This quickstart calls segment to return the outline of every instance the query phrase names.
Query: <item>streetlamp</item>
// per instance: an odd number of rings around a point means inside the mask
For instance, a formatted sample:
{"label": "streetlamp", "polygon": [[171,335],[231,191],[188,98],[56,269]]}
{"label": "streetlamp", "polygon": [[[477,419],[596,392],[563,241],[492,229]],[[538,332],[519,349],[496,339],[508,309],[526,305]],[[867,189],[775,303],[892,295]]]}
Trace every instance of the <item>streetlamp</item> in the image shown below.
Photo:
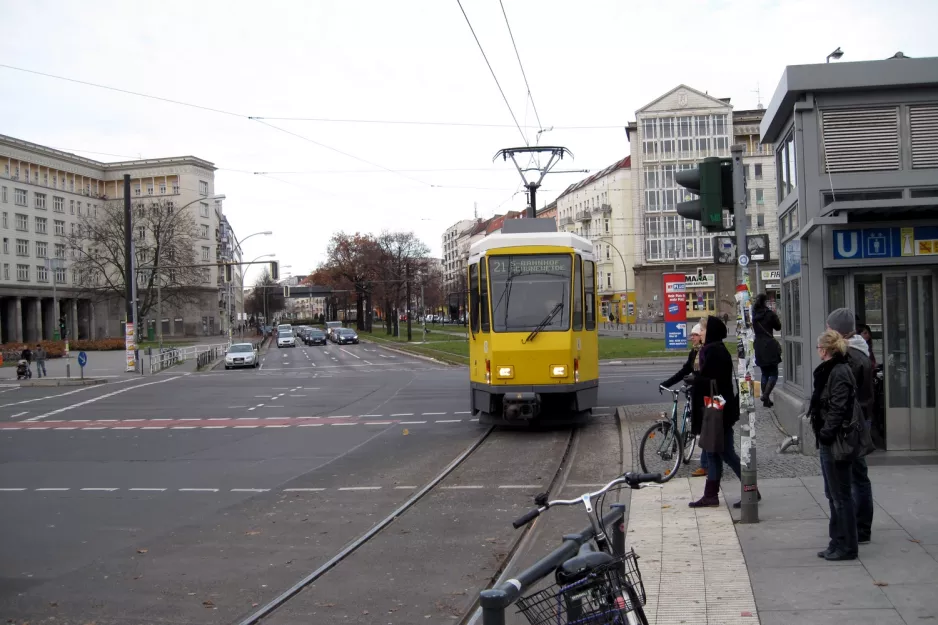
{"label": "streetlamp", "polygon": [[[154,260],[154,271],[156,272],[157,292],[157,307],[158,341],[159,349],[162,350],[163,342],[163,328],[161,291],[162,275],[160,271],[160,259],[159,252]],[[213,200],[217,202],[226,199],[225,194],[216,195],[198,198],[181,206],[178,210],[181,211],[195,203],[204,201]],[[156,243],[157,245],[157,250],[162,251],[161,243],[158,238]],[[136,271],[134,271],[132,279],[134,284],[136,284]],[[136,300],[134,303],[134,311],[138,310]]]}
{"label": "streetlamp", "polygon": [[[227,329],[229,344],[232,342],[231,318],[231,299],[232,291],[230,282],[228,282],[226,291],[227,301]],[[267,231],[262,231],[250,234],[243,239],[239,241],[232,231],[232,236],[235,241],[235,248],[241,253],[243,243],[252,237],[261,235],[268,236],[273,234],[273,232],[269,230]],[[242,273],[242,288],[243,286],[243,271]],[[242,289],[242,297],[243,295],[243,287]]]}
{"label": "streetlamp", "polygon": [[826,63],[829,63],[831,58],[835,58],[833,59],[838,60],[844,55],[844,53],[839,46],[835,50],[826,57]]}
{"label": "streetlamp", "polygon": [[628,323],[630,317],[628,311],[629,304],[628,295],[628,277],[627,266],[620,250],[614,244],[610,242],[610,238],[606,237],[598,237],[598,239],[604,241],[615,250],[621,261],[622,262],[625,280],[626,308],[626,322]]}
{"label": "streetlamp", "polygon": [[[265,322],[269,321],[267,318],[267,290],[266,285],[263,287],[264,295],[264,312]],[[245,264],[250,265],[262,258],[272,258],[276,257],[276,253],[272,253],[270,254],[264,254],[257,257],[248,263]],[[242,292],[244,288],[244,286],[242,282]]]}

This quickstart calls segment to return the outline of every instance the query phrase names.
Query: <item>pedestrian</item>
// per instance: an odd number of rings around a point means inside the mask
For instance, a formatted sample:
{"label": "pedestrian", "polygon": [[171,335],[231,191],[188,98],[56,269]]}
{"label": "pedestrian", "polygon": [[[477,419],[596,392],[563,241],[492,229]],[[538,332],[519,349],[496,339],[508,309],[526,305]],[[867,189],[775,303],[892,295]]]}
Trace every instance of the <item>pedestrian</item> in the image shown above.
{"label": "pedestrian", "polygon": [[[723,465],[727,463],[741,481],[740,459],[734,448],[735,438],[733,427],[739,420],[740,409],[733,372],[733,360],[723,341],[727,335],[726,325],[718,317],[709,316],[704,327],[704,343],[700,353],[700,369],[695,378],[693,394],[694,400],[704,406],[704,397],[711,394],[711,383],[715,383],[718,394],[722,396],[725,402],[722,410],[723,444],[723,451],[704,450],[707,454],[708,473],[703,497],[697,501],[690,502],[690,507],[719,507],[719,492],[723,471]],[[698,421],[694,423],[694,431],[700,432],[702,428],[703,410]],[[736,502],[733,507],[740,508],[740,502]],[[761,494],[757,495],[761,501]]]}
{"label": "pedestrian", "polygon": [[814,371],[813,378],[814,385],[809,408],[809,414],[817,442],[826,496],[830,507],[828,547],[816,555],[821,558],[832,561],[857,559],[858,549],[856,517],[852,497],[852,460],[835,460],[831,446],[844,422],[852,418],[856,385],[846,357],[847,343],[838,332],[828,329],[818,337],[816,348],[822,361]]}
{"label": "pedestrian", "polygon": [[21,353],[21,360],[26,361],[27,368],[31,373],[31,364],[33,356],[32,352],[27,344],[24,348]]}
{"label": "pedestrian", "polygon": [[46,365],[47,353],[42,346],[43,345],[37,343],[37,348],[34,354],[37,366],[37,373],[39,378],[46,376],[47,378]]}
{"label": "pedestrian", "polygon": [[872,332],[870,326],[866,324],[859,324],[857,327],[858,334],[866,341],[872,370],[875,371],[876,365],[875,355],[873,349],[873,341]]}
{"label": "pedestrian", "polygon": [[774,405],[771,399],[771,393],[777,382],[779,364],[782,360],[781,347],[779,343],[774,337],[774,331],[781,331],[780,321],[776,313],[767,306],[768,297],[764,293],[758,295],[754,301],[752,311],[752,322],[755,336],[754,340],[755,362],[761,372],[761,399],[764,407],[770,408]]}
{"label": "pedestrian", "polygon": [[[699,322],[692,329],[690,335],[692,347],[686,362],[678,372],[663,382],[660,386],[669,387],[683,379],[689,386],[693,387],[694,379],[700,368],[699,359],[700,349],[704,339],[704,330]],[[699,427],[696,431],[692,428],[694,423],[700,424],[702,420],[703,403],[696,404],[693,400],[696,395],[691,394],[692,435],[696,436],[700,434]],[[702,450],[701,454],[700,467],[691,473],[691,477],[698,477],[707,475],[707,454]]]}
{"label": "pedestrian", "polygon": [[[855,332],[855,317],[850,309],[840,308],[832,312],[827,318],[827,327],[836,332],[845,340],[847,345],[846,358],[856,386],[856,400],[860,406],[867,431],[871,430],[874,411],[873,371],[868,343]],[[857,457],[851,462],[852,482],[852,496],[857,527],[857,542],[864,544],[870,542],[874,510],[872,488],[868,475],[868,466],[865,457]]]}

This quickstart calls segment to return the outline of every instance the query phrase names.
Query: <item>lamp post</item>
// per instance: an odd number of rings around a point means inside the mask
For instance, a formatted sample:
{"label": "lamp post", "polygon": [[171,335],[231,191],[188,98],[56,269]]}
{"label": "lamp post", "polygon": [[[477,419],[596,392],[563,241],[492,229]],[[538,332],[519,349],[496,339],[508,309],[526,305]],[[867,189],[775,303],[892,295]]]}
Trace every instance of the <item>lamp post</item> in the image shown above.
{"label": "lamp post", "polygon": [[628,305],[629,307],[628,292],[628,277],[627,266],[620,250],[614,244],[610,242],[610,238],[606,237],[598,237],[598,239],[604,241],[614,249],[622,262],[625,281],[626,307],[626,322],[629,323]]}
{"label": "lamp post", "polygon": [[831,58],[835,58],[833,59],[838,60],[844,55],[844,53],[839,46],[835,50],[826,57],[826,63],[829,63]]}
{"label": "lamp post", "polygon": [[[228,282],[226,291],[227,307],[226,306],[227,324],[227,331],[229,343],[230,345],[232,341],[231,318],[231,299],[232,291],[230,282]],[[242,248],[243,243],[252,237],[261,235],[268,236],[273,234],[273,232],[269,230],[252,233],[239,241],[232,231],[232,236],[235,241],[235,246],[239,252],[239,254],[243,251]],[[242,279],[242,288],[243,286],[243,277]],[[242,296],[243,294],[243,287],[242,289]]]}
{"label": "lamp post", "polygon": [[[276,253],[269,254],[264,254],[257,257],[248,263],[244,264],[250,265],[254,263],[258,260],[262,258],[272,258],[276,257]],[[267,291],[266,287],[262,287],[264,291],[264,310],[265,322],[269,321],[267,318],[267,300],[266,291]],[[244,285],[242,283],[242,290],[244,289]]]}
{"label": "lamp post", "polygon": [[[160,258],[158,251],[154,264],[154,271],[156,272],[157,292],[157,303],[158,345],[160,350],[162,350],[163,342],[162,299],[161,292],[162,275],[160,271]],[[226,199],[225,194],[220,194],[211,196],[198,198],[181,206],[178,210],[181,211],[195,203],[209,200],[220,201]],[[162,251],[161,243],[157,239],[157,250]],[[134,283],[136,283],[136,271],[134,271]],[[135,311],[136,309],[136,301],[135,303]]]}

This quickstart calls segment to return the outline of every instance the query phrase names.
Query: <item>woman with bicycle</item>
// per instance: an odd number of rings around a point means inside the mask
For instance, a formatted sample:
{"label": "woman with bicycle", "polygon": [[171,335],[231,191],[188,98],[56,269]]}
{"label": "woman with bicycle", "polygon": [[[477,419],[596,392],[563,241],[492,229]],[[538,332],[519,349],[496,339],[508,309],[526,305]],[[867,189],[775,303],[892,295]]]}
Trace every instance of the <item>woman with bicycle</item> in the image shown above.
{"label": "woman with bicycle", "polygon": [[[661,386],[670,387],[683,379],[688,385],[692,385],[693,376],[699,369],[699,352],[704,339],[704,330],[699,322],[693,326],[690,335],[692,348],[685,363],[680,370],[661,384]],[[706,453],[701,453],[700,467],[691,473],[691,477],[698,477],[707,475],[707,458]],[[703,412],[702,396],[700,403],[692,402],[692,423],[700,423],[699,415]],[[697,436],[700,431],[692,429],[692,435]]]}
{"label": "woman with bicycle", "polygon": [[717,317],[711,316],[706,319],[704,344],[700,353],[700,368],[695,378],[693,386],[694,406],[700,405],[702,410],[693,412],[693,432],[700,432],[702,428],[704,397],[712,394],[711,385],[726,400],[722,412],[723,440],[722,451],[704,450],[707,455],[708,474],[703,497],[697,501],[690,502],[689,507],[715,507],[720,505],[718,498],[724,463],[728,464],[739,479],[741,475],[740,459],[734,448],[735,439],[733,427],[739,420],[739,400],[734,382],[732,358],[723,341],[727,335],[726,325]]}

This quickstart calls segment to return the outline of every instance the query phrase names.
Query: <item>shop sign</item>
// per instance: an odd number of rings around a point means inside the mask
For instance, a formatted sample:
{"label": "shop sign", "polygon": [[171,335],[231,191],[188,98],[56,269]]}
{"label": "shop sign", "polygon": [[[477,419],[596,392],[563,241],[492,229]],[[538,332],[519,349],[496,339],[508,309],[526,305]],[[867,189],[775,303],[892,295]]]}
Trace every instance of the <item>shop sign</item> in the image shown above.
{"label": "shop sign", "polygon": [[686,290],[685,275],[678,273],[663,274],[664,292],[664,313],[666,349],[681,349],[687,347],[686,328],[686,301],[685,294]]}
{"label": "shop sign", "polygon": [[711,274],[702,274],[699,278],[697,274],[687,274],[684,276],[685,284],[685,289],[688,291],[693,291],[700,288],[715,288],[715,274],[709,273]]}
{"label": "shop sign", "polygon": [[781,280],[781,274],[780,270],[761,270],[761,280]]}
{"label": "shop sign", "polygon": [[833,259],[838,260],[858,260],[862,259],[875,260],[880,259],[938,255],[938,226],[918,226],[914,227],[885,227],[845,229],[832,230],[832,239]]}

